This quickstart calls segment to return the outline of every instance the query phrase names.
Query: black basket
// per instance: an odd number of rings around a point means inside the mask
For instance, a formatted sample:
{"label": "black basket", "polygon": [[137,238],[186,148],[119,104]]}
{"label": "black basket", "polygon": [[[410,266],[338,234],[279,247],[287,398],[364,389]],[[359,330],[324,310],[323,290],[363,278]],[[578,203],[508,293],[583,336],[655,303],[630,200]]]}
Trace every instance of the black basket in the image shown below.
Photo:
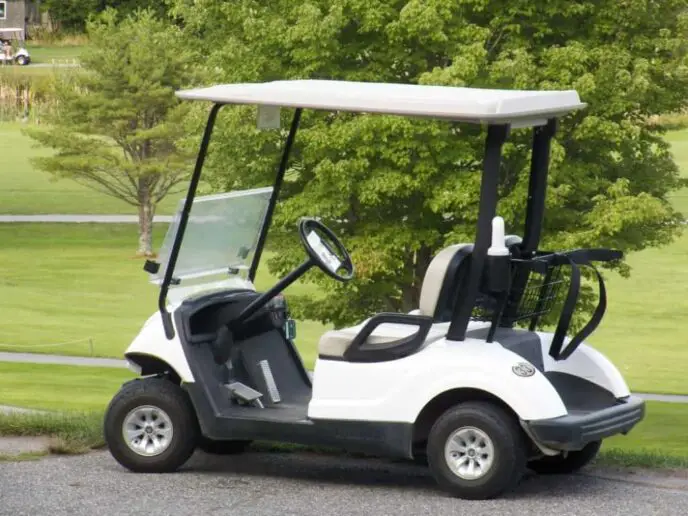
{"label": "black basket", "polygon": [[551,312],[559,300],[562,293],[562,285],[567,284],[567,278],[563,271],[563,265],[554,265],[536,260],[523,260],[511,259],[511,284],[509,289],[506,293],[498,295],[482,290],[479,294],[472,315],[472,320],[483,321],[490,321],[494,324],[509,326],[519,324],[525,326],[526,320],[532,332],[539,320]]}

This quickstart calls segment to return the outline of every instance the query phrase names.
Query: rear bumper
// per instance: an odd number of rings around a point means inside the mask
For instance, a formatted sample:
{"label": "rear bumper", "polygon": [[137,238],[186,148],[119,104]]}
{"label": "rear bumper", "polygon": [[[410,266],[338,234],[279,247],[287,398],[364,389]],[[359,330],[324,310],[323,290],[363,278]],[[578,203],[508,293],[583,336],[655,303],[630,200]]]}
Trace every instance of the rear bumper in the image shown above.
{"label": "rear bumper", "polygon": [[577,450],[583,448],[588,442],[597,441],[618,434],[624,434],[630,431],[645,415],[645,402],[637,396],[631,396],[619,400],[617,405],[590,412],[573,413],[560,417],[551,419],[526,421],[524,424],[535,439],[542,445],[559,450]]}

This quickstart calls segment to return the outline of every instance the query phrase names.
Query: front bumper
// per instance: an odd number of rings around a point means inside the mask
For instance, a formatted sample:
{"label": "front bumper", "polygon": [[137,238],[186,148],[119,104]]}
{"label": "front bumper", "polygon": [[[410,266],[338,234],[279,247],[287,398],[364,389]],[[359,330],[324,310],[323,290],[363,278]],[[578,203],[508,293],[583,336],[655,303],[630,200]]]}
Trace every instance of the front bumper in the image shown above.
{"label": "front bumper", "polygon": [[619,400],[617,404],[607,408],[588,412],[575,412],[558,418],[539,420],[525,421],[524,424],[536,441],[543,445],[556,450],[579,450],[589,443],[596,441],[618,434],[624,434],[630,431],[645,416],[645,401],[636,396],[630,396]]}

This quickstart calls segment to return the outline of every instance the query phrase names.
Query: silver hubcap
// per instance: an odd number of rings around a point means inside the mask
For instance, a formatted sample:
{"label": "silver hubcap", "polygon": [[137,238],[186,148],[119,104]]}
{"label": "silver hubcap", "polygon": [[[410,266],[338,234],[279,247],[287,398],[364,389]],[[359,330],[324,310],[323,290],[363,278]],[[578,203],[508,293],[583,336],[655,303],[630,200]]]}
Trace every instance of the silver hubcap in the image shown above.
{"label": "silver hubcap", "polygon": [[173,428],[171,420],[165,411],[157,407],[148,405],[138,407],[129,412],[124,419],[122,430],[124,439],[129,448],[139,455],[149,457],[159,455],[169,447],[173,436]]}
{"label": "silver hubcap", "polygon": [[486,433],[476,427],[463,427],[450,434],[445,446],[445,459],[448,466],[453,473],[464,480],[475,480],[484,476],[491,468],[494,458],[494,447],[492,441]]}

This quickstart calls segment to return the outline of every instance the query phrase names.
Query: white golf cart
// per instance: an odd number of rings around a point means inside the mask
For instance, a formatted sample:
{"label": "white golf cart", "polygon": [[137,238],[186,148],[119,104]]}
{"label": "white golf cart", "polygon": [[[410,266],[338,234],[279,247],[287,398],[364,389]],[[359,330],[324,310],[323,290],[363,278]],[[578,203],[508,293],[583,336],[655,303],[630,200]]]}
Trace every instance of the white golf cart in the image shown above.
{"label": "white golf cart", "polygon": [[[567,335],[580,289],[582,266],[621,258],[621,253],[603,248],[555,252],[538,250],[544,209],[550,146],[558,117],[584,107],[575,91],[516,91],[312,80],[222,85],[178,92],[180,98],[213,102],[188,194],[167,234],[158,262],[147,262],[145,268],[160,286],[159,309],[145,324],[124,355],[141,377],[125,384],[109,405],[104,424],[107,445],[117,462],[136,472],[172,472],[184,464],[196,448],[218,453],[240,453],[253,439],[317,445],[425,462],[441,487],[455,497],[491,498],[516,485],[528,466],[541,473],[573,472],[592,460],[604,438],[629,432],[644,416],[644,402],[631,394],[618,369],[583,340],[598,326],[606,307],[604,283],[598,273],[600,300],[589,323],[573,336]],[[327,332],[321,337],[313,377],[305,368],[293,343],[293,327],[282,291],[314,265],[337,281],[351,281],[355,270],[344,244],[316,218],[303,218],[297,227],[306,261],[263,294],[256,291],[253,284],[303,108],[434,118],[450,122],[488,125],[475,244],[455,243],[437,253],[425,274],[418,308],[410,313],[378,313],[356,326]],[[258,104],[260,121],[274,122],[280,107],[296,108],[273,187],[194,198],[217,113],[226,104]],[[511,129],[533,127],[532,163],[524,237],[504,236],[504,222],[496,213],[501,148]],[[555,308],[558,320],[554,333],[535,331],[544,315]]]}
{"label": "white golf cart", "polygon": [[23,29],[19,28],[0,28],[0,64],[11,64],[15,63],[22,66],[27,65],[32,61],[29,53],[24,44]]}

